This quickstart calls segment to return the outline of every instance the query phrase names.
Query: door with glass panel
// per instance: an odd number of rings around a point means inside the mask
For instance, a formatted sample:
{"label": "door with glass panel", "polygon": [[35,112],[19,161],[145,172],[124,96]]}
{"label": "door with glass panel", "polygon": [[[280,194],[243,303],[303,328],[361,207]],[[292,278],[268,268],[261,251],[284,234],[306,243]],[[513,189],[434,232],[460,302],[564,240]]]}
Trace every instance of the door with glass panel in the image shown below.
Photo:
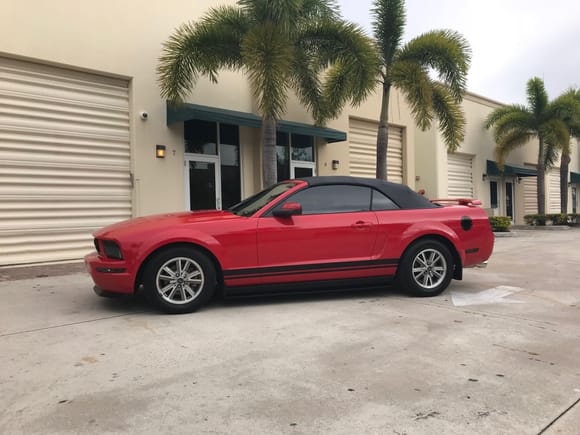
{"label": "door with glass panel", "polygon": [[226,209],[241,201],[241,176],[240,153],[239,126],[235,125],[197,120],[192,120],[184,122],[185,168],[185,205],[187,210]]}
{"label": "door with glass panel", "polygon": [[185,188],[186,198],[186,210],[204,210],[221,209],[221,184],[219,157],[199,156],[185,156],[185,168],[186,172],[185,176],[186,184]]}
{"label": "door with glass panel", "polygon": [[514,211],[513,196],[514,198],[513,183],[511,182],[506,182],[505,185],[505,202],[506,216],[509,216],[513,222]]}

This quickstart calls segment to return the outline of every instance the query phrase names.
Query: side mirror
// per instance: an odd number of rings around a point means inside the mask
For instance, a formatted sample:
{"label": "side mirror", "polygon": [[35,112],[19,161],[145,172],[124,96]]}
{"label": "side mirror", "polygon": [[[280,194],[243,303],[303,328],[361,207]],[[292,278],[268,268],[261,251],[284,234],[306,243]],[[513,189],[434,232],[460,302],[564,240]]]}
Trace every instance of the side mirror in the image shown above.
{"label": "side mirror", "polygon": [[296,202],[287,202],[280,207],[275,209],[272,213],[274,217],[287,218],[296,215],[302,215],[302,208],[300,203]]}

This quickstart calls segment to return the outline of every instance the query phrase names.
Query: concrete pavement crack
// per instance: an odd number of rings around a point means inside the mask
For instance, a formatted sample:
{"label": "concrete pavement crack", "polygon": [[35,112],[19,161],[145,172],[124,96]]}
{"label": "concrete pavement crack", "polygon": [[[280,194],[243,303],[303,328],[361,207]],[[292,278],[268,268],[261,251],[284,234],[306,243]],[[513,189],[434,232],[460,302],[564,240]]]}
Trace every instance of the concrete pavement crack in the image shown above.
{"label": "concrete pavement crack", "polygon": [[116,318],[138,314],[143,314],[144,311],[140,312],[134,312],[121,314],[93,319],[74,322],[64,324],[56,325],[45,327],[13,332],[2,334],[0,334],[0,338],[19,335],[23,334],[30,333],[38,332],[53,329],[62,328],[76,325],[89,323]]}
{"label": "concrete pavement crack", "polygon": [[567,408],[555,418],[536,435],[541,435],[543,434],[553,425],[567,413],[580,403],[580,398],[578,398],[574,403]]}

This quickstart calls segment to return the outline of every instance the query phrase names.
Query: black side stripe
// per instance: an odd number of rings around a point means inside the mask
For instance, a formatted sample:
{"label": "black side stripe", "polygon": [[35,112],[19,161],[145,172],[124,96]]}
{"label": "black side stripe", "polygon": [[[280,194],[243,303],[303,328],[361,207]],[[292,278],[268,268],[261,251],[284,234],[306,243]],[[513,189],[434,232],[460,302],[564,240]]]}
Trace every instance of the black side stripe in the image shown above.
{"label": "black side stripe", "polygon": [[289,272],[277,272],[271,273],[257,274],[234,276],[225,276],[225,279],[229,281],[233,280],[250,278],[267,277],[287,276],[294,275],[300,275],[322,273],[330,272],[349,271],[363,270],[388,269],[395,268],[397,265],[381,265],[377,266],[348,267],[332,269],[295,271]]}
{"label": "black side stripe", "polygon": [[360,261],[352,262],[324,263],[289,266],[283,266],[256,268],[241,269],[224,271],[224,278],[228,279],[241,278],[247,278],[266,275],[273,276],[272,274],[279,275],[306,273],[316,273],[328,271],[343,270],[349,270],[379,268],[391,266],[396,266],[398,263],[398,259],[383,259],[381,260]]}

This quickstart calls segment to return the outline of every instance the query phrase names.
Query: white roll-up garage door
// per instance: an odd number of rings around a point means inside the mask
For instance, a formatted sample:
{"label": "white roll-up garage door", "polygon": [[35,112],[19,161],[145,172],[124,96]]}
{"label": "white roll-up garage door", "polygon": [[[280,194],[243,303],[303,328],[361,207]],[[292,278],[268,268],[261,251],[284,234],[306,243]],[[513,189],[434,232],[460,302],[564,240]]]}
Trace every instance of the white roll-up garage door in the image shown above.
{"label": "white roll-up garage door", "polygon": [[78,259],[92,249],[91,232],[100,227],[131,217],[131,196],[128,81],[4,58],[0,57],[0,265],[7,265]]}
{"label": "white roll-up garage door", "polygon": [[450,153],[448,155],[448,198],[474,198],[473,177],[473,156]]}
{"label": "white roll-up garage door", "polygon": [[[537,177],[523,177],[522,179],[524,199],[524,215],[530,215],[538,213],[537,202]],[[533,165],[525,165],[525,167],[531,169],[535,170],[537,166]]]}
{"label": "white roll-up garage door", "polygon": [[559,168],[556,168],[547,173],[547,197],[548,213],[560,213],[561,209],[560,192],[560,172]]}
{"label": "white roll-up garage door", "polygon": [[[350,167],[350,175],[360,177],[375,178],[376,174],[376,146],[378,123],[370,121],[351,118],[349,121],[349,145]],[[403,129],[399,127],[389,126],[389,138],[387,154],[387,175],[388,181],[399,183],[403,183]]]}

